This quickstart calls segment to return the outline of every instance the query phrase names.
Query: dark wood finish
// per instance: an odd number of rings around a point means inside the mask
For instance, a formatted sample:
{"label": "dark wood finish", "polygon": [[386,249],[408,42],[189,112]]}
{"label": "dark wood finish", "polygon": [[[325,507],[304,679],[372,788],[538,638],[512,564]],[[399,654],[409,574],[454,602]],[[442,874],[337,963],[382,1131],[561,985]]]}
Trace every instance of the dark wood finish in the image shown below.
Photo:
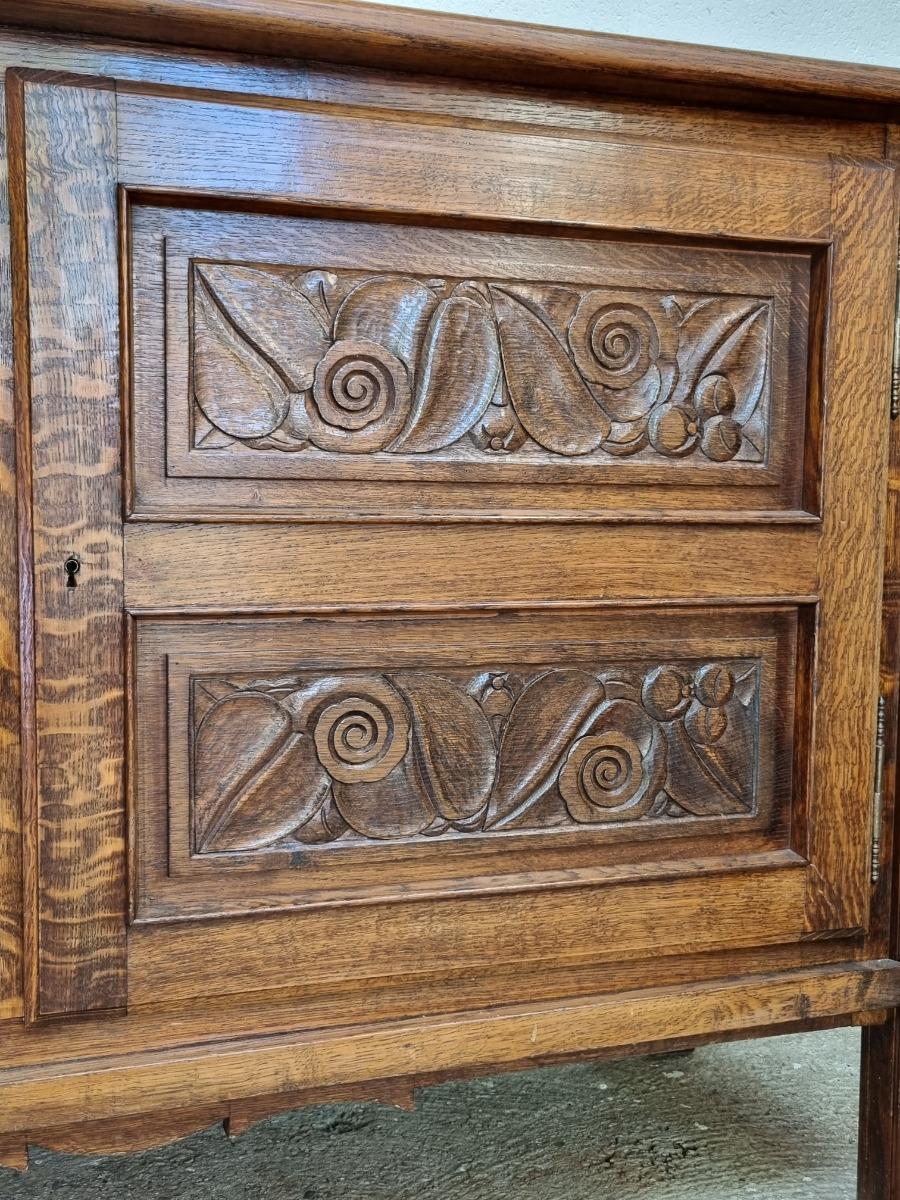
{"label": "dark wood finish", "polygon": [[767,102],[788,106],[792,100],[834,99],[883,106],[900,105],[900,85],[891,69],[829,62],[511,23],[450,14],[424,14],[382,5],[304,0],[229,0],[225,6],[205,0],[84,0],[75,7],[63,0],[9,0],[3,13],[7,22],[52,30],[90,33],[168,43],[320,59],[374,67],[496,81],[530,80],[537,87],[575,87],[589,91],[712,96],[718,103]]}
{"label": "dark wood finish", "polygon": [[394,659],[387,673],[305,671],[264,681],[247,674],[190,676],[192,837],[194,854],[237,853],[289,842],[289,846],[431,840],[458,835],[606,826],[635,821],[680,823],[684,817],[768,816],[768,797],[759,795],[758,775],[771,761],[760,745],[760,708],[771,711],[760,695],[760,664],[751,657],[703,661],[676,659],[668,646],[667,663],[532,666],[515,663],[481,670],[400,669]]}
{"label": "dark wood finish", "polygon": [[[15,331],[0,304],[0,365],[15,360],[19,459],[11,456],[12,400],[0,374],[0,523],[18,517],[24,724],[10,727],[11,770],[22,747],[24,794],[0,792],[0,839],[27,848],[23,991],[18,854],[0,855],[0,1134],[6,1159],[21,1162],[28,1140],[78,1151],[149,1145],[212,1121],[236,1131],[267,1112],[337,1094],[409,1095],[410,1081],[854,1022],[867,1028],[866,1112],[892,1113],[892,1067],[876,1078],[874,1053],[893,1036],[900,954],[887,959],[890,881],[871,882],[881,552],[885,542],[886,402],[896,230],[887,110],[896,74],[684,50],[655,71],[659,47],[529,30],[343,6],[293,6],[291,28],[269,13],[282,52],[303,29],[338,62],[302,63],[12,32],[0,44],[9,111]],[[386,21],[433,33],[402,45],[407,74],[354,66],[362,45],[384,64]],[[451,78],[475,30],[515,85]],[[4,647],[15,697],[15,577],[9,554],[0,565]],[[590,80],[623,96],[538,91],[540,80],[575,81],[605,54],[620,67]],[[62,982],[52,922],[68,918],[74,971]],[[165,11],[172,35],[189,15],[200,38],[212,35],[198,2]],[[887,654],[880,663],[891,729],[898,664]],[[132,34],[160,35],[152,13],[124,6]],[[63,762],[104,784],[88,790],[45,770]],[[726,109],[708,103],[733,71],[748,70]],[[62,540],[83,559],[71,589],[59,558]],[[869,1164],[893,1152],[868,1119]],[[247,38],[249,9],[216,27]],[[120,830],[124,782],[128,789],[127,875]],[[348,23],[342,55],[326,25]]]}
{"label": "dark wood finish", "polygon": [[[123,687],[119,464],[117,270],[112,223],[115,215],[115,97],[107,85],[48,83],[12,75],[8,80],[12,240],[17,280],[17,380],[20,420],[19,457],[22,584],[23,760],[25,999],[30,1019],[121,1006],[125,1000],[122,753]],[[81,561],[80,587],[67,588],[62,564],[73,554]]]}
{"label": "dark wood finish", "polygon": [[[19,590],[17,545],[20,531],[17,524],[16,413],[14,390],[14,343],[10,304],[4,304],[0,324],[0,548],[0,663],[0,1020],[21,1016],[22,925],[21,920],[21,818],[20,795],[21,772],[18,603]],[[9,237],[8,154],[0,154],[0,294],[12,298],[12,280]],[[6,145],[6,105],[0,105],[0,142]]]}

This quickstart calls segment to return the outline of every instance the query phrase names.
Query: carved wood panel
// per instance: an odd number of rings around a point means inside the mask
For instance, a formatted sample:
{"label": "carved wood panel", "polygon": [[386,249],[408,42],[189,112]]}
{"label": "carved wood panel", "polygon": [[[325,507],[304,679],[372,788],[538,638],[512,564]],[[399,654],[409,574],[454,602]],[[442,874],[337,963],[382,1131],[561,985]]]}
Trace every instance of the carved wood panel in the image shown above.
{"label": "carved wood panel", "polygon": [[505,831],[754,814],[759,734],[759,664],[750,658],[704,662],[538,668],[493,667],[475,672],[306,672],[262,678],[223,676],[193,678],[193,823],[196,852],[249,850],[289,840],[304,844],[499,834]]}
{"label": "carved wood panel", "polygon": [[133,763],[136,907],[141,919],[297,905],[435,886],[469,890],[481,881],[586,869],[629,873],[636,863],[674,862],[786,848],[793,791],[799,612],[789,607],[646,610],[611,607],[587,610],[363,614],[169,619],[143,615],[134,622]]}
{"label": "carved wood panel", "polygon": [[509,512],[661,511],[815,509],[815,496],[804,492],[810,402],[810,307],[815,302],[812,253],[644,243],[582,237],[258,214],[171,210],[140,204],[131,211],[134,505],[138,512],[288,511],[318,514],[487,515]]}
{"label": "carved wood panel", "polygon": [[510,456],[526,459],[625,456],[680,458],[696,454],[712,462],[763,461],[767,452],[772,310],[771,298],[697,293],[533,283],[521,280],[430,278],[309,268],[274,270],[232,263],[194,263],[191,333],[195,448],[421,455],[450,450],[454,458]]}

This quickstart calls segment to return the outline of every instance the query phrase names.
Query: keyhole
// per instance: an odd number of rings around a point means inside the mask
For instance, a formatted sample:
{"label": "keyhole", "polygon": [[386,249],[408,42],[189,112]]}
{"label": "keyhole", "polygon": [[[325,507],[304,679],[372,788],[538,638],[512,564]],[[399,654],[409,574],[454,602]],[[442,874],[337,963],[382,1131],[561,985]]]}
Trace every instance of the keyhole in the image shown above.
{"label": "keyhole", "polygon": [[77,585],[76,577],[80,570],[81,564],[79,559],[75,555],[71,555],[64,561],[64,567],[67,577],[66,584],[67,588],[75,588]]}

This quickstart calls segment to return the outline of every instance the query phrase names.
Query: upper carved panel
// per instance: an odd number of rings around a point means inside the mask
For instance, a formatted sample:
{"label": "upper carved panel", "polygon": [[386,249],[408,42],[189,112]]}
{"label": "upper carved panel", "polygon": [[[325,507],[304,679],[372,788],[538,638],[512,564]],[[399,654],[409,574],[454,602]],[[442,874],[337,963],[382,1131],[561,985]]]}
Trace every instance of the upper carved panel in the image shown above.
{"label": "upper carved panel", "polygon": [[194,852],[239,851],[275,845],[358,842],[498,834],[511,831],[744,816],[757,812],[760,664],[756,658],[604,668],[503,668],[473,671],[304,671],[273,678],[195,676],[192,682],[192,801]]}
{"label": "upper carved panel", "polygon": [[458,461],[513,459],[528,461],[694,458],[698,463],[765,462],[767,451],[773,310],[772,298],[549,284],[496,279],[418,278],[408,275],[194,263],[192,344],[193,446],[197,449],[273,450],[341,455],[430,455]]}

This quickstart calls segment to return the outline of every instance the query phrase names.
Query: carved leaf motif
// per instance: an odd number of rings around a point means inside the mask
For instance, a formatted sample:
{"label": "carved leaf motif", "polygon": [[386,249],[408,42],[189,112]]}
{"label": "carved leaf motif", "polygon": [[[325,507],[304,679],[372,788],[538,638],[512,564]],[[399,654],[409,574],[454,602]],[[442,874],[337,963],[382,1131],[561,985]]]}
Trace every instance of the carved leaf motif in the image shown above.
{"label": "carved leaf motif", "polygon": [[739,456],[754,461],[764,460],[768,413],[762,404],[769,372],[772,301],[764,298],[665,294],[651,289],[581,288],[565,283],[432,278],[313,269],[282,270],[214,263],[194,267],[193,380],[196,400],[194,446],[206,450],[302,452],[310,441],[319,451],[334,453],[428,454],[460,443],[461,460],[525,450],[530,459],[544,452],[570,457],[601,453],[614,457],[697,456],[721,465]]}
{"label": "carved leaf motif", "polygon": [[623,664],[594,673],[578,668],[528,669],[487,667],[473,674],[453,668],[441,671],[297,673],[238,680],[233,676],[195,678],[192,689],[194,846],[198,852],[246,850],[277,843],[290,836],[300,843],[319,844],[342,838],[396,839],[559,827],[568,824],[599,826],[621,821],[751,814],[755,810],[759,747],[759,669],[753,662],[716,660],[700,664]]}
{"label": "carved leaf motif", "polygon": [[333,272],[318,270],[310,270],[293,275],[290,279],[292,285],[308,299],[315,309],[324,328],[330,328],[337,307],[336,292],[338,285],[338,277]]}
{"label": "carved leaf motif", "polygon": [[769,305],[758,301],[736,301],[732,298],[711,298],[694,305],[686,315],[681,328],[681,343],[678,357],[682,373],[673,393],[673,401],[691,403],[696,394],[704,402],[707,388],[703,381],[711,375],[726,380],[733,394],[733,411],[729,414],[741,424],[745,424],[760,401],[765,383],[768,361],[767,347],[768,341]]}
{"label": "carved leaf motif", "polygon": [[519,816],[553,783],[562,758],[573,739],[591,725],[605,696],[603,687],[595,677],[581,670],[563,669],[547,672],[529,684],[516,701],[502,735],[497,775],[489,806],[487,826],[500,826]]}
{"label": "carved leaf motif", "polygon": [[497,384],[500,368],[500,351],[492,313],[481,301],[456,294],[441,302],[434,314],[423,346],[414,405],[406,431],[392,448],[406,452],[421,453],[448,445],[464,435],[481,417],[491,400]]}
{"label": "carved leaf motif", "polygon": [[531,309],[509,292],[493,285],[491,291],[498,322],[503,365],[510,397],[517,415],[528,432],[543,448],[569,456],[585,454],[597,448],[610,431],[610,423],[554,333]]}
{"label": "carved leaf motif", "polygon": [[239,438],[256,438],[268,435],[282,422],[288,410],[290,399],[280,379],[255,350],[242,340],[225,320],[211,299],[199,288],[195,295],[194,315],[193,380],[195,398],[205,417],[224,434]]}
{"label": "carved leaf motif", "polygon": [[411,372],[415,366],[418,349],[437,299],[433,292],[419,281],[408,277],[384,276],[367,280],[356,286],[347,296],[340,307],[334,322],[334,340],[363,339],[382,345],[407,365]]}
{"label": "carved leaf motif", "polygon": [[413,750],[420,777],[437,812],[448,821],[459,821],[474,817],[485,805],[493,782],[496,751],[489,721],[481,707],[461,689],[439,676],[421,673],[409,673],[392,677],[405,695],[413,718]]}
{"label": "carved leaf motif", "polygon": [[276,274],[255,268],[231,265],[209,264],[196,268],[197,275],[227,320],[244,340],[248,341],[280,376],[290,391],[302,391],[311,385],[316,364],[329,345],[330,338],[317,310],[305,295]]}
{"label": "carved leaf motif", "polygon": [[[723,815],[748,811],[753,799],[748,793],[748,786],[729,778],[726,783],[723,771],[712,769],[713,764],[719,764],[718,745],[707,746],[693,742],[681,720],[664,726],[668,743],[668,771],[666,789],[672,798],[687,811],[697,816]],[[742,766],[746,775],[747,759],[746,743],[742,743]]]}
{"label": "carved leaf motif", "polygon": [[327,777],[317,761],[311,740],[292,731],[290,717],[276,700],[262,693],[245,691],[223,699],[206,713],[196,733],[194,786],[195,841],[198,852],[245,850],[267,845],[286,835],[315,811],[328,787]]}
{"label": "carved leaf motif", "polygon": [[[690,723],[686,721],[686,727],[698,757],[724,793],[731,797],[746,811],[752,807],[755,787],[756,731],[756,719],[753,711],[736,699],[719,709],[706,710],[711,714],[700,738],[691,735]],[[714,714],[723,714],[727,723],[727,730],[722,728],[722,717]],[[720,736],[708,736],[721,730]]]}
{"label": "carved leaf motif", "polygon": [[768,362],[766,351],[769,310],[767,305],[761,305],[734,325],[705,365],[703,375],[722,375],[728,380],[735,393],[734,419],[740,424],[747,423],[761,397],[766,377]]}

